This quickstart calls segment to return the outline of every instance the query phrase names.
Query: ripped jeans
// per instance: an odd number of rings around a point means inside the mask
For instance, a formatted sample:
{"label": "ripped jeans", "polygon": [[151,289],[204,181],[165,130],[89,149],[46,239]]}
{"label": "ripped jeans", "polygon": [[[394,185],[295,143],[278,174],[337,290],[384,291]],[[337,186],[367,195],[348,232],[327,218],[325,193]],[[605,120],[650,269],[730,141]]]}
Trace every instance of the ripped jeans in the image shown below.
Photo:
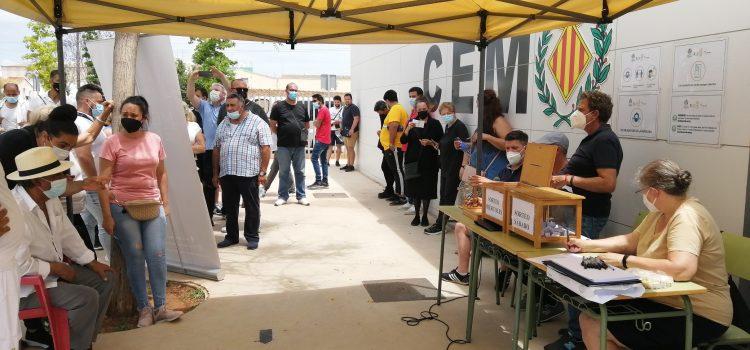
{"label": "ripped jeans", "polygon": [[153,296],[155,309],[165,305],[166,301],[166,291],[167,271],[165,246],[166,230],[166,219],[163,208],[160,209],[160,214],[157,218],[147,221],[136,221],[123,211],[121,206],[114,204],[110,204],[111,211],[115,224],[115,237],[120,247],[125,261],[127,276],[139,310],[150,306],[146,286],[146,264],[148,269],[149,280]]}

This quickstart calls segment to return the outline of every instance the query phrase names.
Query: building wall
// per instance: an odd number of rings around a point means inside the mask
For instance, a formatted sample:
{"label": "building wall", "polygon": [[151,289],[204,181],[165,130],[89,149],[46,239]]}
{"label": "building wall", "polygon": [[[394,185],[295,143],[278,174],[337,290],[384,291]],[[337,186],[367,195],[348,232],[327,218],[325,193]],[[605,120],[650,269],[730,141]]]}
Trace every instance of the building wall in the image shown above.
{"label": "building wall", "polygon": [[[621,138],[624,157],[613,202],[607,234],[628,232],[637,212],[644,209],[639,194],[635,194],[634,175],[638,167],[656,158],[671,158],[693,173],[692,193],[707,206],[723,230],[742,233],[747,196],[748,166],[750,159],[750,126],[746,117],[746,95],[750,88],[749,69],[745,63],[750,54],[750,9],[743,0],[724,0],[721,6],[698,0],[682,0],[622,17],[609,27],[615,32],[607,59],[611,65],[608,79],[603,82],[601,89],[613,96],[615,106],[611,123],[616,124],[618,97],[620,93],[619,52],[644,47],[661,47],[657,134],[657,140]],[[407,92],[410,86],[420,86],[437,102],[451,101],[462,106],[459,117],[473,129],[476,125],[475,97],[478,91],[478,53],[473,47],[462,44],[447,43],[434,45],[365,45],[352,47],[352,92],[363,113],[358,168],[366,175],[383,183],[380,167],[381,152],[374,147],[380,118],[371,110],[387,89],[396,89],[402,101],[408,101]],[[718,147],[667,142],[672,92],[673,59],[676,45],[725,38],[727,44],[720,140]],[[528,132],[533,141],[547,132],[557,130],[567,134],[571,142],[570,156],[584,136],[583,132],[572,130],[565,124],[554,126],[554,119],[544,114],[545,106],[538,100],[535,79],[535,57],[540,34],[527,38],[504,39],[501,44],[488,48],[487,87],[499,90],[509,108],[508,117],[513,127]],[[594,52],[589,26],[582,25],[580,31]],[[574,101],[559,102],[559,109],[571,109]],[[514,48],[521,52],[521,56],[510,55]],[[524,42],[528,43],[528,51],[524,50]]]}

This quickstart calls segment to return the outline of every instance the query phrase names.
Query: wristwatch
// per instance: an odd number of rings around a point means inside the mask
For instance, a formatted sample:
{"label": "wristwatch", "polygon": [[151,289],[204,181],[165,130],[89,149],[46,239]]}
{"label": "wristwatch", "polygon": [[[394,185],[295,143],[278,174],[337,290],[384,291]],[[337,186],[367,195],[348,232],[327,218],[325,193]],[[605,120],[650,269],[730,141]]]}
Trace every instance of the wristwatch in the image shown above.
{"label": "wristwatch", "polygon": [[266,172],[265,171],[261,171],[260,173],[259,171],[259,176],[266,176]]}

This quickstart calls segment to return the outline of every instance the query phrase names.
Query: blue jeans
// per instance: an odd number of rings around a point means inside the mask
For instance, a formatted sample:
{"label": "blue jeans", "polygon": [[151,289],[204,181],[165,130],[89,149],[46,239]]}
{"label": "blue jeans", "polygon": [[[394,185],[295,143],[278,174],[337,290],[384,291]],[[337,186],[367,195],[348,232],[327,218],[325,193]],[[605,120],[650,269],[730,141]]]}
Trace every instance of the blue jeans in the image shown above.
{"label": "blue jeans", "polygon": [[328,182],[328,169],[327,152],[329,145],[323,143],[317,140],[311,153],[311,159],[316,177],[316,181]]}
{"label": "blue jeans", "polygon": [[111,211],[115,224],[115,238],[118,242],[124,258],[129,282],[139,310],[150,306],[146,286],[146,269],[144,265],[147,264],[150,284],[154,300],[154,309],[166,305],[166,291],[167,271],[165,247],[166,229],[166,219],[163,208],[160,209],[160,214],[157,218],[147,221],[136,221],[123,211],[123,207],[115,204],[110,204]]}
{"label": "blue jeans", "polygon": [[84,221],[92,243],[93,245],[95,242],[95,236],[98,228],[98,237],[103,249],[105,258],[108,262],[111,252],[111,238],[109,234],[107,234],[103,227],[103,218],[102,209],[97,192],[93,192],[87,191],[85,201],[85,211],[81,213],[81,216]]}
{"label": "blue jeans", "polygon": [[[603,229],[608,221],[608,217],[600,217],[582,216],[582,235],[592,239],[598,239]],[[576,308],[568,307],[568,327],[569,335],[576,340],[582,340],[582,334],[579,322],[580,311]]]}
{"label": "blue jeans", "polygon": [[305,154],[304,147],[278,147],[276,154],[276,158],[279,164],[279,188],[278,193],[280,199],[288,200],[289,196],[288,190],[291,184],[290,173],[292,166],[294,169],[294,177],[296,192],[296,197],[298,200],[306,197],[305,190],[305,177],[304,173],[305,161]]}

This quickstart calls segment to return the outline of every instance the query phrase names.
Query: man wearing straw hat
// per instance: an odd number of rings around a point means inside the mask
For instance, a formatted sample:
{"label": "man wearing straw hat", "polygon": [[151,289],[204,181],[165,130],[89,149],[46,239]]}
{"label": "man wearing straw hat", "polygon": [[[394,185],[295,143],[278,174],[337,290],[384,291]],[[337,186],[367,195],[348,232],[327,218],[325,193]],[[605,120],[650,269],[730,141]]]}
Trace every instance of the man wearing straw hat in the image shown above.
{"label": "man wearing straw hat", "polygon": [[[18,182],[12,192],[15,199],[18,204],[27,228],[26,238],[30,255],[20,262],[19,272],[23,274],[38,274],[44,278],[50,300],[53,306],[68,310],[71,349],[88,349],[95,339],[106,311],[115,282],[114,273],[108,266],[95,260],[94,253],[87,248],[75,228],[66,215],[59,198],[66,190],[67,180],[64,172],[72,166],[71,162],[58,160],[50,147],[35,147],[20,154],[14,159],[18,170],[8,175],[6,178]],[[39,307],[39,300],[31,287],[23,286],[20,291],[20,309]],[[77,264],[68,264],[63,261],[65,256]]]}

